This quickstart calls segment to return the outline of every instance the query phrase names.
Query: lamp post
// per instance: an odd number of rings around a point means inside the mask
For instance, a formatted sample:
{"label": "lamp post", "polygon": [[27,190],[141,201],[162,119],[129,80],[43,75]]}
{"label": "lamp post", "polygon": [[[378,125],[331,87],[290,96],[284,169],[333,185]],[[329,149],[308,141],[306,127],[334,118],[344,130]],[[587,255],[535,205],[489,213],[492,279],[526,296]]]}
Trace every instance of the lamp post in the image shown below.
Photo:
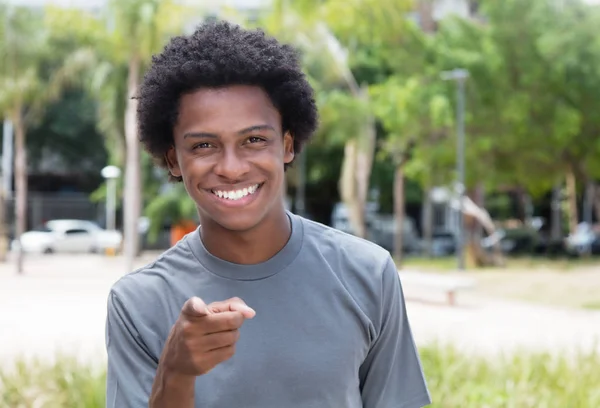
{"label": "lamp post", "polygon": [[465,190],[465,132],[464,123],[465,101],[465,84],[469,74],[467,70],[463,69],[454,69],[454,70],[442,72],[441,76],[443,80],[451,80],[457,82],[457,92],[456,96],[457,100],[457,144],[456,163],[457,177],[456,192],[458,196],[459,207],[458,214],[457,255],[458,268],[461,272],[465,270],[464,237],[464,232],[463,209],[464,205],[463,201]]}
{"label": "lamp post", "polygon": [[107,185],[106,208],[106,230],[116,230],[116,189],[117,185],[116,180],[121,176],[121,170],[115,166],[110,165],[103,168],[101,172],[102,177],[106,179]]}

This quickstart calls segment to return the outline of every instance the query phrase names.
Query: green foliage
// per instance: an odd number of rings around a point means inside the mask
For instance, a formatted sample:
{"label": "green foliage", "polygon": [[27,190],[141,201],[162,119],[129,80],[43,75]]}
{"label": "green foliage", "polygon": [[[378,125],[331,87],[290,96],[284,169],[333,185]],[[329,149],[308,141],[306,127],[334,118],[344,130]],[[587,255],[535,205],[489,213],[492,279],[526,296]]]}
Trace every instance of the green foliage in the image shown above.
{"label": "green foliage", "polygon": [[[94,104],[87,94],[80,91],[69,91],[55,103],[50,104],[38,126],[32,127],[28,133],[27,142],[30,164],[29,168],[35,171],[45,156],[60,158],[59,162],[65,170],[74,173],[91,175],[95,177],[100,177],[100,172],[107,160],[107,154],[102,136],[97,133],[95,126],[96,117]],[[85,143],[80,142],[85,139]]]}
{"label": "green foliage", "polygon": [[160,232],[165,224],[175,225],[183,221],[195,220],[197,217],[197,209],[195,203],[188,195],[183,183],[177,183],[169,186],[168,191],[157,195],[148,203],[145,212],[150,221],[150,228],[148,234],[148,238],[152,243],[157,239]]}
{"label": "green foliage", "polygon": [[104,370],[80,363],[76,359],[65,356],[59,356],[54,364],[47,364],[38,360],[31,362],[18,361],[14,366],[6,369],[0,369],[0,406],[14,408],[30,408],[34,407],[47,408],[101,408],[105,406],[105,390],[106,376]]}
{"label": "green foliage", "polygon": [[361,132],[369,114],[369,106],[363,101],[353,96],[349,92],[341,90],[334,89],[330,91],[323,91],[317,92],[316,100],[319,108],[320,120],[320,127],[315,137],[315,142],[324,145],[342,145],[349,140],[358,136],[357,132]]}
{"label": "green foliage", "polygon": [[465,356],[454,349],[425,348],[421,350],[424,368],[434,403],[431,407],[492,408],[512,408],[567,407],[590,408],[600,406],[600,391],[597,386],[600,381],[600,372],[597,368],[600,363],[600,355],[594,353],[554,357],[548,354],[530,354],[522,352],[495,360]]}
{"label": "green foliage", "polygon": [[467,96],[467,164],[469,185],[483,180],[490,189],[504,184],[524,186],[534,196],[543,196],[563,175],[567,168],[574,168],[580,177],[598,177],[597,157],[599,153],[597,139],[600,129],[597,112],[600,106],[593,96],[600,92],[600,49],[596,35],[600,14],[598,9],[576,0],[565,2],[541,0],[512,0],[503,2],[481,1],[481,10],[486,19],[484,24],[455,19],[445,20],[437,36],[438,54],[446,68],[463,67],[470,71]]}
{"label": "green foliage", "polygon": [[[501,357],[485,357],[466,355],[451,347],[420,347],[422,364],[433,401],[432,408],[523,408],[560,407],[595,408],[600,406],[600,390],[597,386],[600,382],[600,355],[593,353],[554,356],[542,353],[519,352]],[[68,357],[60,357],[55,364],[44,364],[39,362],[27,363],[19,362],[15,366],[0,370],[0,406],[15,408],[39,407],[44,408],[99,408],[105,405],[105,373],[89,365],[81,364]]]}

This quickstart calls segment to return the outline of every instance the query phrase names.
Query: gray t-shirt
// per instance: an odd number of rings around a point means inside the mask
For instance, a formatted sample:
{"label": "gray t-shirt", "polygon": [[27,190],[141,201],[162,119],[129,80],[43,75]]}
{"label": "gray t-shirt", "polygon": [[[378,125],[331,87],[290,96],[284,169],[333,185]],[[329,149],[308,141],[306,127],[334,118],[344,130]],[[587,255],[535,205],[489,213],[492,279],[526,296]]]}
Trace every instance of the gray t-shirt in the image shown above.
{"label": "gray t-shirt", "polygon": [[241,327],[235,355],[195,381],[195,406],[199,408],[360,408],[421,408],[431,402],[407,317],[404,298],[396,268],[388,252],[374,244],[289,213],[293,231],[287,245],[270,260],[258,265],[238,265],[219,259],[207,252],[197,231],[190,234],[151,264],[119,279],[109,294],[106,341],[108,355],[107,408],[147,408],[154,376],[165,341],[186,300],[195,295],[208,303],[238,296],[256,311],[256,316]]}

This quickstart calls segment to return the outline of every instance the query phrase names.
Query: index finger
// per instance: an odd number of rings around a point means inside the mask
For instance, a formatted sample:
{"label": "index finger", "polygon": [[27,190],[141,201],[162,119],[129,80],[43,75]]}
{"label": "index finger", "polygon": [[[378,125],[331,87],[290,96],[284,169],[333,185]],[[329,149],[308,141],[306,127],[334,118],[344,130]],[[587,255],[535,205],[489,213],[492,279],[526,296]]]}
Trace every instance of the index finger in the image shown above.
{"label": "index finger", "polygon": [[203,317],[212,314],[206,305],[203,300],[198,297],[192,297],[185,302],[182,308],[181,314],[182,313],[189,316],[196,317]]}
{"label": "index finger", "polygon": [[211,313],[220,313],[230,311],[232,312],[235,311],[241,312],[245,318],[250,319],[254,317],[257,313],[253,309],[246,305],[246,303],[240,298],[235,297],[224,301],[221,301],[210,303],[207,307]]}

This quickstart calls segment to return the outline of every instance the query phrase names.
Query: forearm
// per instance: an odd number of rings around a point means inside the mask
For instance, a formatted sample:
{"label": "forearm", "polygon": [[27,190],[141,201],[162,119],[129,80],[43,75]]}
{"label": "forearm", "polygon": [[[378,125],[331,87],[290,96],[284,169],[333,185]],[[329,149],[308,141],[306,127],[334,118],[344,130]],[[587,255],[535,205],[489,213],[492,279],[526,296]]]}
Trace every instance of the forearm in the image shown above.
{"label": "forearm", "polygon": [[171,372],[160,363],[153,384],[149,405],[149,408],[170,408],[174,407],[181,408],[194,408],[194,393],[195,377],[183,375]]}

